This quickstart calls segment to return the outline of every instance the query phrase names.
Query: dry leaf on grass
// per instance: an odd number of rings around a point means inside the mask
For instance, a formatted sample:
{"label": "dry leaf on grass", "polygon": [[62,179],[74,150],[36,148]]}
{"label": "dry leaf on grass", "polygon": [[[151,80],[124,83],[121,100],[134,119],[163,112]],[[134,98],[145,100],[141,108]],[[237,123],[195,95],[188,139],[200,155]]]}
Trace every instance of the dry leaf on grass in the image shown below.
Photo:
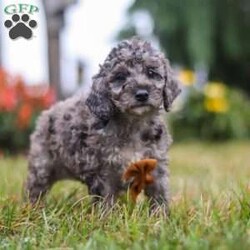
{"label": "dry leaf on grass", "polygon": [[125,171],[122,178],[125,181],[131,181],[132,179],[132,183],[130,185],[130,196],[133,202],[136,202],[137,197],[146,186],[153,183],[154,179],[152,175],[152,172],[155,168],[157,164],[157,160],[155,159],[144,159],[139,161],[138,161],[129,165]]}

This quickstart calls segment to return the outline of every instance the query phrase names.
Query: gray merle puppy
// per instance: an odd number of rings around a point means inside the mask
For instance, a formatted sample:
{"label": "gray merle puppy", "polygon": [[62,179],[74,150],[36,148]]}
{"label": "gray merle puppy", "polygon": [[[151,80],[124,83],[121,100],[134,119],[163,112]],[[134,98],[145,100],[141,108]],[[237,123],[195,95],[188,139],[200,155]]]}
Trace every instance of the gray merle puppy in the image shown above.
{"label": "gray merle puppy", "polygon": [[34,203],[49,190],[55,182],[64,179],[74,179],[86,184],[91,196],[105,198],[108,204],[112,204],[119,193],[129,186],[121,180],[124,170],[130,163],[147,158],[154,158],[159,162],[153,173],[155,181],[145,189],[145,193],[149,198],[153,209],[164,207],[167,212],[169,194],[168,181],[168,172],[167,168],[168,162],[167,153],[171,140],[160,114],[163,106],[167,112],[173,101],[181,91],[168,62],[162,53],[152,48],[151,44],[136,38],[129,40],[120,42],[117,47],[113,48],[104,62],[100,67],[99,73],[93,77],[93,83],[90,93],[86,96],[79,94],[72,97],[53,106],[48,110],[43,112],[37,122],[36,130],[32,135],[29,156],[29,167],[26,187],[30,201]]}

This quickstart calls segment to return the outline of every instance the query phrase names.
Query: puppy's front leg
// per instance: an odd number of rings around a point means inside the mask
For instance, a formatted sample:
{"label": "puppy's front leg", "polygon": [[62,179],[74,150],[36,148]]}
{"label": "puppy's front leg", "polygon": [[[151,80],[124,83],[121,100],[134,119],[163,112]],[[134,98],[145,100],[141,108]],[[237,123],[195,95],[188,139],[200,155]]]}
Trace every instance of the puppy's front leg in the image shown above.
{"label": "puppy's front leg", "polygon": [[111,208],[114,204],[116,198],[116,194],[112,191],[112,188],[107,184],[109,183],[99,176],[95,175],[89,175],[85,180],[85,184],[87,185],[89,194],[90,195],[92,196],[92,202],[93,204],[97,204],[101,202],[104,204],[105,208]]}
{"label": "puppy's front leg", "polygon": [[166,167],[166,163],[159,163],[159,164],[156,168],[153,173],[154,178],[154,182],[146,187],[145,189],[145,193],[148,197],[150,201],[150,209],[152,214],[157,213],[158,215],[158,213],[164,216],[168,216],[169,214],[169,192],[168,181],[169,183],[168,177],[168,173]]}

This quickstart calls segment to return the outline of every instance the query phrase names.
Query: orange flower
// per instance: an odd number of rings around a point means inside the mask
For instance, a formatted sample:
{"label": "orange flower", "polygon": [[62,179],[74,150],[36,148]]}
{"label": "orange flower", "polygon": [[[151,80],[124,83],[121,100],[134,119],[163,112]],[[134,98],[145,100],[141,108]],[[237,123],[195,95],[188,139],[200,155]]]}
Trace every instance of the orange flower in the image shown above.
{"label": "orange flower", "polygon": [[0,91],[0,110],[3,110],[9,112],[14,110],[17,104],[17,95],[14,88],[12,87],[6,87]]}
{"label": "orange flower", "polygon": [[56,100],[56,98],[55,91],[52,89],[48,89],[45,94],[44,94],[42,98],[43,108],[47,108],[51,106]]}
{"label": "orange flower", "polygon": [[153,159],[144,159],[131,164],[132,165],[128,166],[123,175],[122,178],[124,181],[128,181],[132,179],[132,182],[130,186],[130,195],[133,202],[136,202],[137,197],[143,189],[145,189],[146,185],[153,183],[154,179],[151,173],[155,168],[157,163],[157,160]]}
{"label": "orange flower", "polygon": [[8,76],[7,73],[2,69],[0,67],[0,93],[3,88],[4,90],[4,88],[7,84],[8,78],[7,80]]}
{"label": "orange flower", "polygon": [[15,85],[15,87],[16,91],[21,98],[26,98],[26,97],[27,93],[26,95],[27,87],[25,85],[25,83],[24,83],[22,78],[21,77],[17,77],[14,79]]}
{"label": "orange flower", "polygon": [[28,104],[23,104],[19,110],[17,118],[17,124],[20,129],[24,129],[27,128],[30,122],[32,115],[32,106]]}
{"label": "orange flower", "polygon": [[56,99],[55,96],[55,92],[46,84],[42,85],[38,85],[30,86],[26,88],[27,94],[28,94],[27,101],[32,102],[33,106],[34,106],[39,109],[44,109],[49,107],[54,103]]}

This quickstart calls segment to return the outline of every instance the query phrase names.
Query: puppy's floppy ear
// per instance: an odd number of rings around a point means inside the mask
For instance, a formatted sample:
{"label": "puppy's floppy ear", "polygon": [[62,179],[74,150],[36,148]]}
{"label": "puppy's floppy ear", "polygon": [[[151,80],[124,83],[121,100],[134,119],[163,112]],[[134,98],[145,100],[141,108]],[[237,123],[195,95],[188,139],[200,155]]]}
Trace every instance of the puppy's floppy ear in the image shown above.
{"label": "puppy's floppy ear", "polygon": [[101,76],[97,76],[93,78],[93,83],[90,94],[89,95],[86,101],[86,104],[92,113],[97,116],[100,120],[108,121],[113,114],[115,109],[114,105],[111,100],[110,97],[107,84],[105,84],[105,77]]}
{"label": "puppy's floppy ear", "polygon": [[164,107],[167,112],[170,110],[172,104],[176,97],[180,94],[181,90],[180,88],[180,84],[178,80],[174,74],[172,69],[168,61],[169,60],[164,59],[165,73],[165,85],[163,91],[163,101]]}

